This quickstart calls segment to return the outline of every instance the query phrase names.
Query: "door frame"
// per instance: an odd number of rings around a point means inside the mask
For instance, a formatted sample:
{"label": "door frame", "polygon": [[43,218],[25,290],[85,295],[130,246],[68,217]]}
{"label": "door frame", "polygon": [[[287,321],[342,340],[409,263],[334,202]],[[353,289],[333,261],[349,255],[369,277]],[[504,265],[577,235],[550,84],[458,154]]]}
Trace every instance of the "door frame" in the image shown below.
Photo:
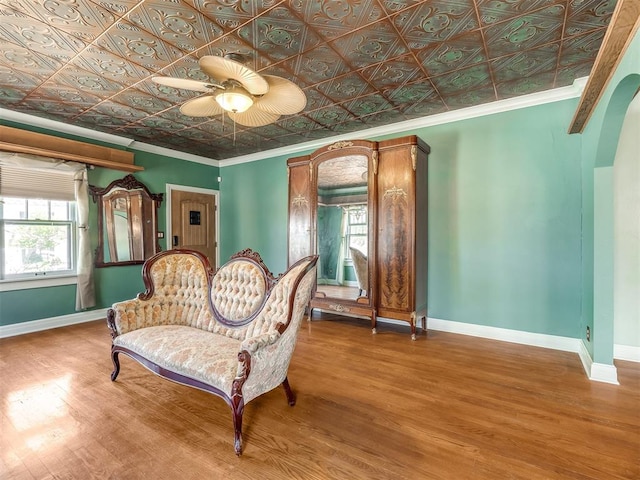
{"label": "door frame", "polygon": [[215,215],[215,221],[216,263],[217,268],[220,264],[219,224],[220,210],[220,194],[219,190],[209,189],[200,187],[196,187],[184,185],[172,184],[166,183],[166,231],[167,233],[165,237],[167,250],[171,250],[172,228],[171,214],[172,206],[171,195],[172,191],[180,191],[205,194],[214,196],[217,208]]}

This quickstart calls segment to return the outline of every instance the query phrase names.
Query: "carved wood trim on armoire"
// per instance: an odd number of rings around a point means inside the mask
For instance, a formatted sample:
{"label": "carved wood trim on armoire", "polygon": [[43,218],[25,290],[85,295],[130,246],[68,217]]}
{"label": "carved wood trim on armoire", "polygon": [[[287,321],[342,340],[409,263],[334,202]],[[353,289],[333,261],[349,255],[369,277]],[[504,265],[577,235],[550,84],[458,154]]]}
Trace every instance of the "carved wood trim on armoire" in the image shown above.
{"label": "carved wood trim on armoire", "polygon": [[[320,254],[318,283],[310,304],[311,309],[317,308],[351,316],[371,318],[372,332],[376,334],[377,316],[409,322],[412,340],[416,338],[416,321],[422,319],[422,328],[426,329],[427,300],[427,178],[429,146],[416,136],[405,137],[375,142],[364,140],[342,141],[319,149],[309,155],[288,159],[289,191],[289,216],[288,229],[289,265],[305,256],[316,253]],[[328,217],[335,216],[336,207],[343,210],[343,216],[355,205],[366,212],[366,241],[361,241],[360,248],[367,254],[368,274],[367,290],[350,297],[342,293],[341,286],[350,282],[341,280],[341,276],[332,270],[336,256],[344,259],[347,255],[348,239],[343,218],[341,226],[343,230],[336,240],[333,232],[327,240]],[[323,255],[330,261],[328,267],[322,263]],[[332,245],[337,254],[328,250],[325,245]],[[324,269],[335,276],[327,275],[323,274]],[[335,182],[336,187],[332,188],[329,182]]]}

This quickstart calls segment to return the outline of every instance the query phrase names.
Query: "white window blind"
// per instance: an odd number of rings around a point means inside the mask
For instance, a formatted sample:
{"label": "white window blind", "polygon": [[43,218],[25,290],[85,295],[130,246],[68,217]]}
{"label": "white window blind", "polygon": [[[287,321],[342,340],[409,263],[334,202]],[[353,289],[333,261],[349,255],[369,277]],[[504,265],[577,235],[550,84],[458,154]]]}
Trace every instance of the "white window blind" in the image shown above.
{"label": "white window blind", "polygon": [[38,169],[18,167],[10,165],[2,165],[0,168],[0,196],[11,197],[71,201],[75,201],[74,182],[73,172],[65,171],[58,171],[51,169]]}

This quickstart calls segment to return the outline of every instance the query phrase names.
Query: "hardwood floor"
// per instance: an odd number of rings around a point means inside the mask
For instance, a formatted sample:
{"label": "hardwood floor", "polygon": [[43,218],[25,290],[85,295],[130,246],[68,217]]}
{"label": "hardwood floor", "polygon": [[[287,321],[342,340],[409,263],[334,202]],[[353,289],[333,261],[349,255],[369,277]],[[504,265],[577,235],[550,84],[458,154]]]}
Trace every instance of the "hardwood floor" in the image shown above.
{"label": "hardwood floor", "polygon": [[288,376],[298,399],[296,407],[288,407],[283,389],[279,388],[249,403],[245,411],[243,457],[234,456],[231,411],[221,399],[159,378],[128,358],[121,356],[122,369],[118,381],[111,383],[110,338],[104,320],[0,340],[1,396],[1,479],[386,479],[640,479],[640,365],[626,362],[617,363],[621,386],[591,382],[585,377],[579,358],[574,354],[432,331],[411,342],[407,327],[381,324],[378,335],[371,336],[367,320],[341,319],[324,314],[317,320],[303,324]]}

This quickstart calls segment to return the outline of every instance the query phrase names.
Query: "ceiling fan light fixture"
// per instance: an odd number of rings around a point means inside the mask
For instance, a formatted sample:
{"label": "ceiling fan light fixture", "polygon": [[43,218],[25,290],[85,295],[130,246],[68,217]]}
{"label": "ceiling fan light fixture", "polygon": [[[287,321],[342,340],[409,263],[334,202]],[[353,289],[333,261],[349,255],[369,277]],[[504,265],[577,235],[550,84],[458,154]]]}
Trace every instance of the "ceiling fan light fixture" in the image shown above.
{"label": "ceiling fan light fixture", "polygon": [[250,94],[240,86],[233,86],[223,90],[216,95],[215,98],[219,105],[224,109],[230,112],[239,113],[245,112],[247,110],[253,105],[253,100]]}

